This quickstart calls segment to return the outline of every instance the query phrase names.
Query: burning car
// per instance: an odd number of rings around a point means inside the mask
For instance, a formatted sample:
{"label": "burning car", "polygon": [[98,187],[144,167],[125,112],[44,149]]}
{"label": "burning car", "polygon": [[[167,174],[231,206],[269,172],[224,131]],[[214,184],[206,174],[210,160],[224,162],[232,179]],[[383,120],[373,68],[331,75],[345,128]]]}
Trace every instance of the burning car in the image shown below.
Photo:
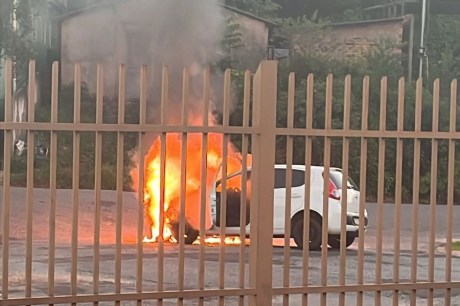
{"label": "burning car", "polygon": [[[183,216],[186,221],[184,236],[185,243],[192,243],[198,238],[201,221],[202,202],[205,206],[205,224],[206,235],[219,235],[223,233],[227,236],[240,234],[240,225],[246,228],[246,234],[249,235],[251,186],[251,155],[247,158],[246,187],[242,188],[243,177],[242,168],[242,155],[228,143],[227,158],[227,174],[225,184],[219,180],[223,153],[222,147],[224,142],[221,134],[209,134],[207,140],[206,167],[202,167],[202,144],[203,139],[201,134],[188,134],[186,148],[182,147],[180,134],[170,133],[164,139],[164,150],[162,150],[161,139],[157,137],[145,158],[143,193],[146,218],[151,233],[145,237],[145,242],[155,242],[160,236],[165,241],[175,242],[179,240],[179,224],[181,208],[184,209]],[[310,207],[310,230],[309,249],[314,250],[322,245],[321,237],[323,213],[323,178],[324,168],[320,166],[311,166]],[[303,213],[305,205],[305,175],[306,167],[302,165],[293,165],[292,170],[291,211],[291,235],[298,247],[303,249]],[[341,215],[342,211],[341,190],[343,176],[340,168],[330,168],[328,187],[328,202],[329,206],[328,223],[328,244],[334,248],[340,247]],[[286,175],[286,165],[275,165],[274,212],[274,236],[283,236],[285,231]],[[349,177],[347,182],[347,202],[346,247],[350,246],[358,235],[359,223],[359,189]],[[223,184],[226,189],[226,208],[225,229],[221,229],[223,223],[220,219],[221,199],[221,191]],[[246,203],[241,204],[242,192],[245,192]],[[202,199],[202,188],[206,188],[206,199]],[[365,212],[364,220],[367,227],[367,212]],[[139,176],[134,173],[133,179]],[[202,168],[207,172],[202,174]],[[138,189],[140,185],[135,180]],[[219,243],[221,238],[217,237]]]}

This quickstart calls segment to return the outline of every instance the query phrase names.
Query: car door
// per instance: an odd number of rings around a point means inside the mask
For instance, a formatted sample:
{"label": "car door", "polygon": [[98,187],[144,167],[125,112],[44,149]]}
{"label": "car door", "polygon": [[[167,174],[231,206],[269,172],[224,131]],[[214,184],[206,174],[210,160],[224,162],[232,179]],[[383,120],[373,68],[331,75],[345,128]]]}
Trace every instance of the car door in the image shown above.
{"label": "car door", "polygon": [[[251,177],[251,171],[246,171],[246,187],[243,189],[243,177],[242,173],[231,174],[227,177],[226,190],[226,227],[240,227],[241,208],[245,209],[245,226],[249,224],[250,216]],[[216,226],[221,227],[221,217],[222,183],[220,180],[216,182],[215,186],[212,190],[211,199],[211,213],[213,218],[213,222]],[[241,202],[244,194],[245,203]]]}
{"label": "car door", "polygon": [[[285,216],[287,192],[286,185],[286,169],[279,168],[275,170],[274,199],[274,234],[284,234],[285,230]],[[302,170],[292,169],[291,192],[291,199],[290,203],[291,211],[296,211],[304,205],[304,196],[305,172]]]}
{"label": "car door", "polygon": [[274,234],[280,234],[284,232],[284,220],[285,212],[286,190],[286,185],[285,187],[286,179],[286,169],[275,169],[274,195]]}

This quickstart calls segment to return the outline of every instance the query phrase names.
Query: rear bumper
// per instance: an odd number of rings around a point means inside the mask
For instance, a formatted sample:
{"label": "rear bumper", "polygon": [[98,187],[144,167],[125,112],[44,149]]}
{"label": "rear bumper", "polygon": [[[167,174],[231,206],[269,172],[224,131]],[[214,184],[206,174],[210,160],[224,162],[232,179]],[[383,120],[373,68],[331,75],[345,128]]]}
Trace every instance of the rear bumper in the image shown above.
{"label": "rear bumper", "polygon": [[[347,225],[353,225],[359,227],[359,223],[360,219],[359,216],[353,215],[347,215]],[[364,218],[364,226],[367,227],[368,223],[368,219],[366,215]]]}
{"label": "rear bumper", "polygon": [[[360,225],[360,217],[358,213],[352,213],[348,212],[347,214],[346,225],[346,232],[352,232],[358,234],[359,229]],[[328,224],[329,230],[329,234],[340,234],[341,230],[341,217],[340,213],[334,213],[329,215],[330,216]],[[365,213],[363,218],[364,222],[364,229],[366,229],[368,224],[368,220],[367,213]]]}

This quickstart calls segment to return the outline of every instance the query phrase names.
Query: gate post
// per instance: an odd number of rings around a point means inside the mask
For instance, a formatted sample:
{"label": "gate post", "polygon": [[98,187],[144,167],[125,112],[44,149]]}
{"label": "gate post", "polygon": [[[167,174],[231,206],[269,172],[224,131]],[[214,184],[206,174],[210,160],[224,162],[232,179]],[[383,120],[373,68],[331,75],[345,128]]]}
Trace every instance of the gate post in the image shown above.
{"label": "gate post", "polygon": [[252,204],[250,208],[250,261],[249,282],[251,287],[256,289],[256,296],[250,297],[250,305],[272,305],[272,258],[273,220],[274,174],[276,135],[277,66],[277,62],[264,60],[260,64],[254,77],[253,92],[252,124],[256,131],[252,141],[253,166],[252,171]]}

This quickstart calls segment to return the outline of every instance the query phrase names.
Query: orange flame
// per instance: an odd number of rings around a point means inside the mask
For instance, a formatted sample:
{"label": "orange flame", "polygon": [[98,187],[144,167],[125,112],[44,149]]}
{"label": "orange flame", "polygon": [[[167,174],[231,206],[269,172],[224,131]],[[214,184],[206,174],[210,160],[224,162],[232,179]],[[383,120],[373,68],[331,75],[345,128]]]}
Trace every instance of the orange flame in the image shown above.
{"label": "orange flame", "polygon": [[[214,246],[221,245],[222,243],[226,245],[234,245],[236,246],[241,244],[242,243],[248,243],[245,241],[241,241],[240,237],[236,236],[232,236],[224,237],[223,242],[221,237],[217,236],[211,236],[209,237],[205,237],[203,241],[205,245],[210,246]],[[200,244],[201,242],[200,240],[196,240],[193,244]]]}
{"label": "orange flame", "polygon": [[[174,221],[179,221],[181,188],[185,188],[185,217],[190,226],[196,229],[200,229],[201,188],[206,188],[207,198],[203,201],[206,205],[205,229],[212,227],[211,214],[209,207],[208,197],[212,184],[217,177],[222,161],[223,134],[208,134],[207,149],[206,186],[201,185],[202,148],[203,134],[195,133],[187,133],[186,145],[185,186],[181,187],[181,134],[175,133],[168,133],[165,139],[166,153],[164,157],[165,166],[164,185],[164,201],[162,209],[160,184],[161,180],[160,170],[161,162],[161,137],[156,137],[145,158],[145,167],[144,171],[145,183],[143,187],[144,193],[143,201],[150,230],[150,237],[145,237],[144,242],[156,242],[160,236],[166,241],[175,242],[170,225]],[[228,144],[227,169],[228,174],[241,170],[241,154],[237,152],[233,145]],[[160,216],[161,208],[164,213],[164,222],[162,227]],[[136,180],[138,169],[131,175]]]}

